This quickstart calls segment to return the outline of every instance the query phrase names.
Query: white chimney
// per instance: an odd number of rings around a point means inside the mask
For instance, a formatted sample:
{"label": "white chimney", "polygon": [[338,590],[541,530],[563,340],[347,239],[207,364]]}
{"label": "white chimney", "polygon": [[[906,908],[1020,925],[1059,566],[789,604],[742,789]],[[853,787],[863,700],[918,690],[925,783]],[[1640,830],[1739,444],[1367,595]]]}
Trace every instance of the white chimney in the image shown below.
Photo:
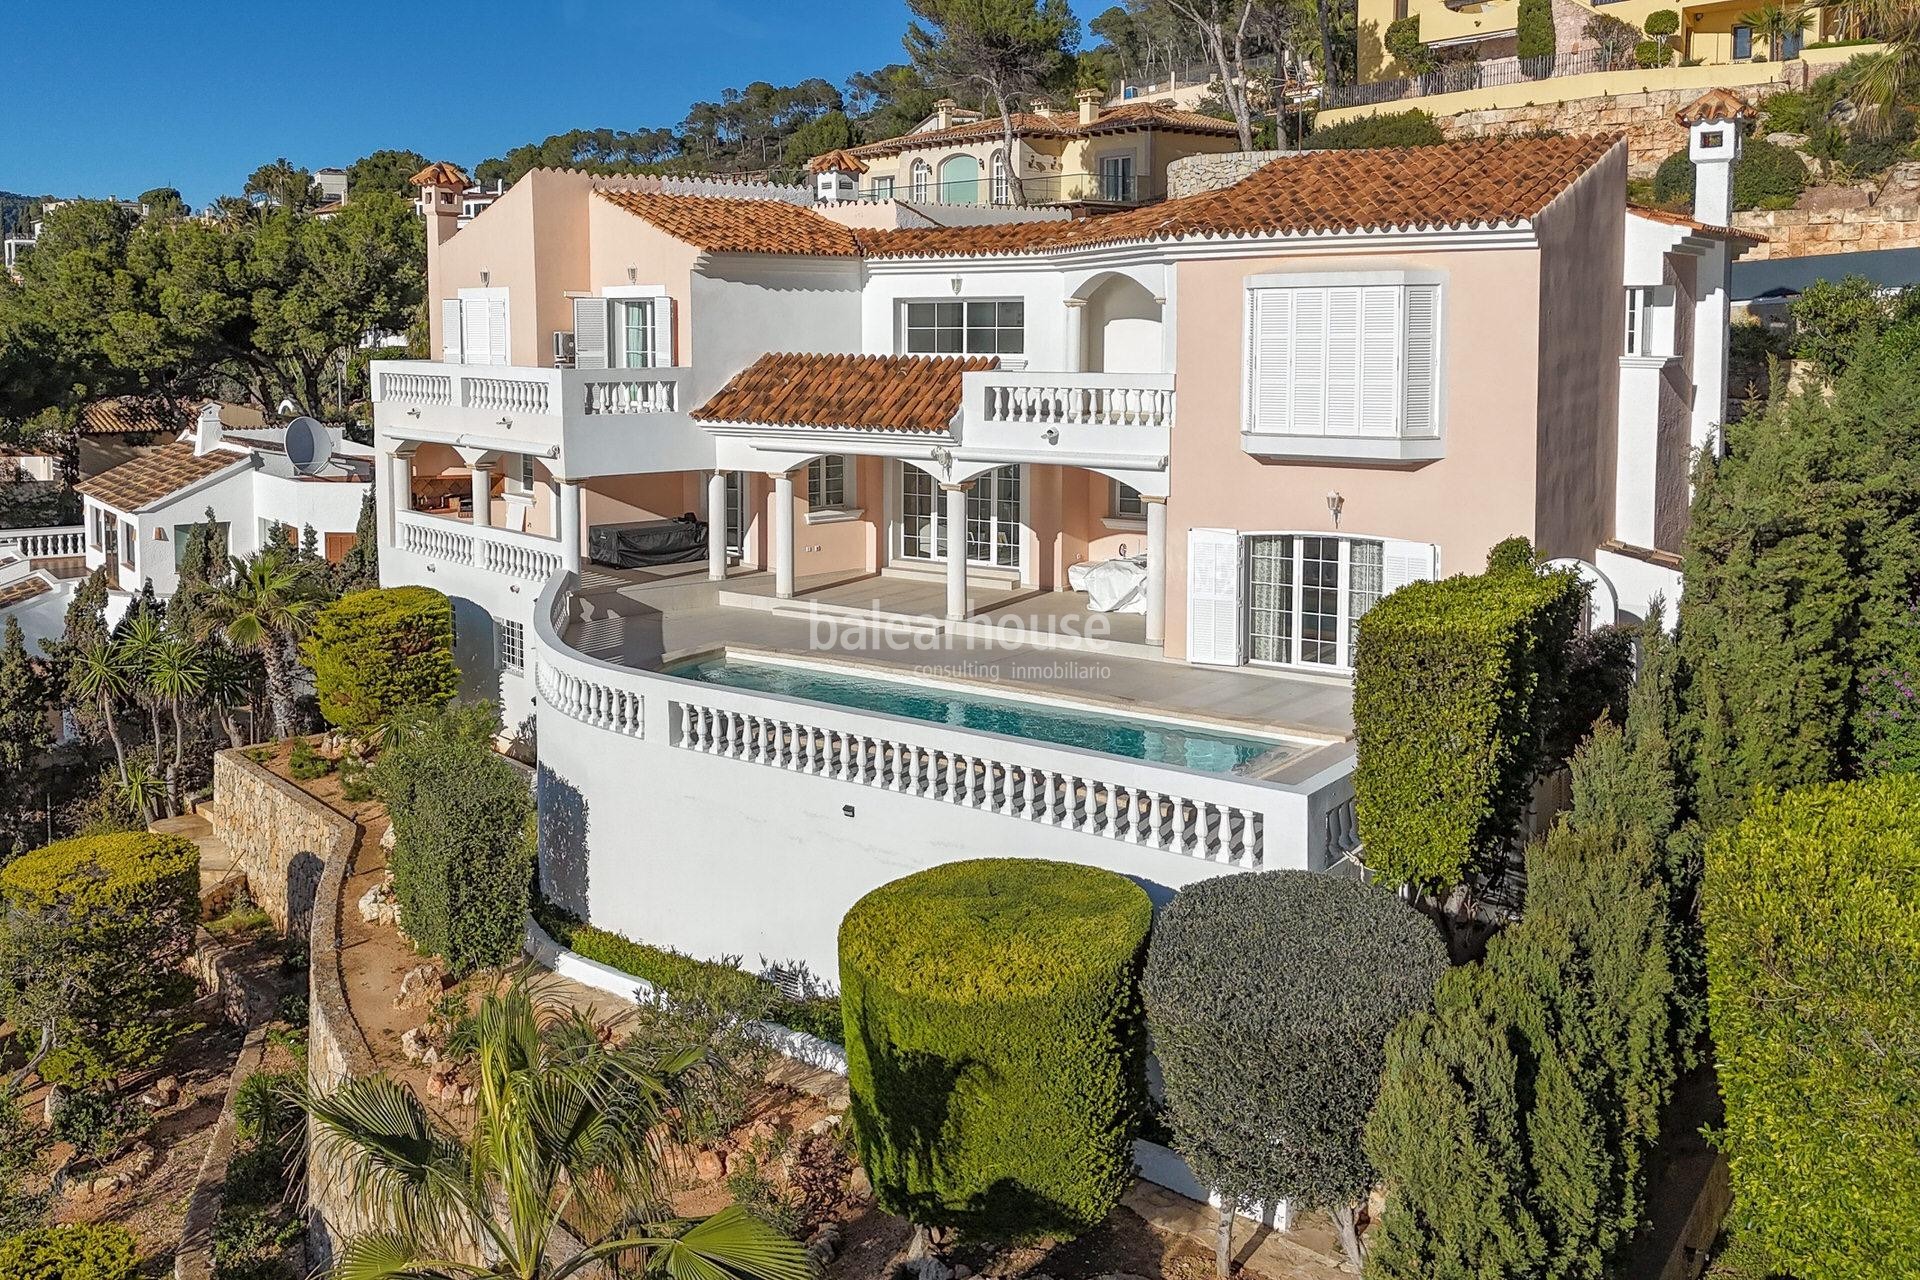
{"label": "white chimney", "polygon": [[1695,167],[1695,183],[1693,215],[1698,222],[1723,227],[1732,225],[1733,201],[1733,171],[1742,151],[1742,126],[1738,119],[1703,120],[1689,124],[1689,158]]}
{"label": "white chimney", "polygon": [[946,129],[952,127],[954,123],[954,115],[959,103],[950,98],[941,98],[934,103],[935,123],[935,129]]}
{"label": "white chimney", "polygon": [[216,402],[210,401],[202,406],[197,417],[194,438],[194,451],[196,456],[205,456],[220,446],[223,439],[223,427],[220,405]]}

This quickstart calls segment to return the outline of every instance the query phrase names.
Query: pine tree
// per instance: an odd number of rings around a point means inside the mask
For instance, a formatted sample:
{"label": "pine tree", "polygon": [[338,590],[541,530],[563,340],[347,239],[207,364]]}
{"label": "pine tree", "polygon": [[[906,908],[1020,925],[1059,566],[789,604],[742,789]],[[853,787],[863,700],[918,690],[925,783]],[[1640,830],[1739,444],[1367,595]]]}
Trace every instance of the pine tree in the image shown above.
{"label": "pine tree", "polygon": [[53,710],[43,669],[27,651],[19,620],[8,616],[0,649],[0,859],[19,851],[45,795],[43,774],[45,754],[51,744],[49,718]]}

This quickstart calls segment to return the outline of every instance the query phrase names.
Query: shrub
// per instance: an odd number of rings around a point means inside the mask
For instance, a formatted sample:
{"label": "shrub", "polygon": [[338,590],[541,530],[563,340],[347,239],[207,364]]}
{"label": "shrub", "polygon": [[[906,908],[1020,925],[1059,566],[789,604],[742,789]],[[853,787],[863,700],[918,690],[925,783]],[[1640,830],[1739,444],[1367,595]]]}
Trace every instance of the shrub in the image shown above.
{"label": "shrub", "polygon": [[453,697],[460,677],[452,656],[453,628],[451,603],[443,593],[423,585],[355,591],[316,613],[305,655],[312,669],[320,710],[328,722],[347,732],[363,736],[388,723],[397,712],[410,707],[438,707]]}
{"label": "shrub", "polygon": [[1807,134],[1824,121],[1824,111],[1807,90],[1785,90],[1768,96],[1760,102],[1761,121],[1756,131],[1762,135],[1772,133]]}
{"label": "shrub", "polygon": [[299,1097],[299,1078],[295,1073],[256,1071],[243,1080],[234,1092],[235,1132],[240,1140],[282,1153],[305,1121]]}
{"label": "shrub", "polygon": [[1721,1144],[1728,1157],[1734,1198],[1730,1225],[1764,1251],[1775,1268],[1792,1275],[1865,1277],[1887,1274],[1888,1260],[1920,1256],[1920,1064],[1912,1053],[1914,1012],[1920,1003],[1920,778],[1895,776],[1867,782],[1816,787],[1762,798],[1743,822],[1717,834],[1708,847],[1704,893],[1712,1030],[1726,1115]]}
{"label": "shrub", "polygon": [[1808,362],[1822,375],[1830,379],[1844,373],[1862,342],[1876,340],[1906,303],[1900,294],[1889,300],[1877,284],[1860,275],[1849,275],[1839,280],[1821,279],[1810,282],[1789,307],[1793,358]]}
{"label": "shrub", "polygon": [[1385,48],[1399,66],[1409,75],[1417,75],[1431,70],[1434,65],[1432,53],[1420,39],[1420,20],[1417,14],[1393,21],[1386,29],[1383,43]]}
{"label": "shrub", "polygon": [[490,746],[498,719],[488,707],[431,712],[393,735],[373,768],[374,781],[387,804],[396,837],[391,863],[401,924],[417,945],[443,957],[455,973],[503,963],[519,952],[533,874],[534,850],[531,790],[524,775]]}
{"label": "shrub", "polygon": [[1663,9],[1649,13],[1643,24],[1643,29],[1650,37],[1663,38],[1675,34],[1679,29],[1679,14],[1677,10]]}
{"label": "shrub", "polygon": [[1553,23],[1551,0],[1520,0],[1517,21],[1515,53],[1520,58],[1551,58],[1556,52],[1556,35]]}
{"label": "shrub", "polygon": [[[1741,160],[1734,165],[1733,204],[1735,211],[1756,209],[1774,201],[1792,204],[1809,181],[1805,162],[1796,152],[1757,137],[1745,140]],[[1696,172],[1684,149],[1666,158],[1656,171],[1654,186],[1655,201],[1664,206],[1692,200]]]}
{"label": "shrub", "polygon": [[1410,883],[1437,894],[1465,882],[1470,872],[1488,870],[1516,830],[1535,779],[1548,763],[1547,747],[1567,675],[1570,645],[1585,598],[1585,588],[1572,572],[1539,573],[1530,568],[1493,568],[1483,574],[1412,584],[1383,598],[1361,619],[1354,691],[1357,816],[1370,870],[1389,884]]}
{"label": "shrub", "polygon": [[1447,140],[1433,116],[1417,109],[1394,113],[1377,113],[1324,127],[1316,126],[1301,144],[1304,149],[1359,149],[1437,145]]}
{"label": "shrub", "polygon": [[296,780],[309,781],[323,777],[332,772],[336,766],[334,761],[320,754],[307,738],[295,738],[290,749],[288,767],[290,775]]}
{"label": "shrub", "polygon": [[925,1227],[955,1227],[990,1240],[1075,1235],[1103,1221],[1132,1177],[1131,1133],[1144,1093],[1144,1046],[1136,983],[1152,919],[1151,902],[1139,887],[1110,871],[1038,860],[988,859],[942,865],[885,885],[855,903],[840,929],[841,982],[852,1118],[861,1155],[881,1206]]}
{"label": "shrub", "polygon": [[0,1242],[0,1280],[131,1280],[137,1267],[135,1239],[129,1229],[116,1224],[78,1224],[37,1229]]}
{"label": "shrub", "polygon": [[1357,1218],[1376,1176],[1361,1146],[1362,1129],[1378,1090],[1387,1036],[1404,1017],[1431,1004],[1434,984],[1446,967],[1446,951],[1433,925],[1380,887],[1318,873],[1284,870],[1209,879],[1183,890],[1157,921],[1141,986],[1176,1146],[1203,1184],[1238,1206],[1287,1198],[1332,1212],[1351,1261],[1358,1270]]}
{"label": "shrub", "polygon": [[71,1143],[79,1154],[97,1161],[109,1160],[124,1148],[145,1126],[145,1112],[130,1100],[101,1089],[84,1089],[65,1094],[54,1114],[50,1133],[56,1140]]}
{"label": "shrub", "polygon": [[54,1047],[40,1064],[40,1074],[50,1082],[80,1085],[109,1079],[121,1070],[153,1060],[166,1043],[172,1027],[160,1013],[177,1005],[192,986],[180,969],[191,948],[199,905],[199,853],[191,840],[142,832],[118,832],[66,840],[29,852],[0,868],[0,1013],[16,1028],[50,1036]]}
{"label": "shrub", "polygon": [[1673,59],[1674,51],[1662,41],[1648,39],[1637,44],[1634,51],[1635,62],[1638,67],[1645,69],[1664,67],[1670,65]]}

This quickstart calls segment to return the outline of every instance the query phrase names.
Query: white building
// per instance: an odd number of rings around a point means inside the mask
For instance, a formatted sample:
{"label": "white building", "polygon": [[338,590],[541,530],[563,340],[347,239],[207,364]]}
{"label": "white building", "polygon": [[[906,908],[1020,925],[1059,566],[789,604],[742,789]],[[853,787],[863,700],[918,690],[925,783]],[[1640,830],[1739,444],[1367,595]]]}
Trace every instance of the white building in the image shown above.
{"label": "white building", "polygon": [[341,439],[336,431],[306,419],[292,427],[226,428],[219,403],[204,406],[193,429],[177,439],[78,483],[83,502],[84,553],[88,572],[105,566],[113,589],[134,594],[149,582],[160,597],[170,596],[178,585],[177,560],[187,534],[211,512],[226,531],[229,553],[244,556],[263,547],[273,527],[283,525],[294,539],[311,526],[327,559],[338,562],[351,547],[372,474],[371,450]]}

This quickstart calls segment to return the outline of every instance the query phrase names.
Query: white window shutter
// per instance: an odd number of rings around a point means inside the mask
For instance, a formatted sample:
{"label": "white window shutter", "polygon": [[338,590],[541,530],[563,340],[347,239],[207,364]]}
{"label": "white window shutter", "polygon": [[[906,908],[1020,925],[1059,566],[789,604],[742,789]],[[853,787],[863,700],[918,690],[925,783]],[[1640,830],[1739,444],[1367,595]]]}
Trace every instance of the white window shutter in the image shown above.
{"label": "white window shutter", "polygon": [[652,327],[650,357],[650,364],[655,367],[670,367],[676,363],[674,349],[675,343],[674,302],[671,297],[660,296],[653,299],[649,310]]}
{"label": "white window shutter", "polygon": [[489,342],[487,349],[486,364],[501,366],[509,364],[509,343],[508,304],[505,300],[489,300],[486,304]]}
{"label": "white window shutter", "polygon": [[1357,435],[1362,371],[1361,315],[1362,289],[1342,287],[1326,290],[1325,434],[1333,436]]}
{"label": "white window shutter", "polygon": [[1414,581],[1432,580],[1437,577],[1437,548],[1435,544],[1393,540],[1384,540],[1382,552],[1382,597]]}
{"label": "white window shutter", "polygon": [[1292,407],[1290,431],[1296,434],[1318,436],[1327,434],[1327,400],[1328,290],[1315,288],[1295,289],[1291,347]]}
{"label": "white window shutter", "polygon": [[1244,663],[1241,593],[1244,578],[1243,541],[1236,529],[1196,528],[1189,530],[1187,573],[1188,617],[1188,659],[1190,663],[1237,666]]}
{"label": "white window shutter", "polygon": [[1406,288],[1405,357],[1405,375],[1403,389],[1402,432],[1409,437],[1430,438],[1438,434],[1438,400],[1440,342],[1439,287],[1433,285],[1417,285]]}
{"label": "white window shutter", "polygon": [[491,344],[489,303],[483,299],[463,298],[460,303],[463,357],[464,362],[473,365],[484,365],[490,363]]}
{"label": "white window shutter", "polygon": [[1294,291],[1285,289],[1250,290],[1248,310],[1248,376],[1246,428],[1251,432],[1283,433],[1289,429],[1290,403],[1290,345]]}
{"label": "white window shutter", "polygon": [[441,308],[441,342],[443,363],[460,364],[463,360],[462,327],[462,303],[456,298],[442,299]]}
{"label": "white window shutter", "polygon": [[608,319],[609,305],[605,299],[596,297],[573,299],[573,325],[575,369],[608,369]]}
{"label": "white window shutter", "polygon": [[1392,437],[1398,433],[1401,366],[1401,302],[1404,291],[1398,287],[1369,287],[1361,291],[1358,337],[1360,380],[1355,434],[1365,437]]}

